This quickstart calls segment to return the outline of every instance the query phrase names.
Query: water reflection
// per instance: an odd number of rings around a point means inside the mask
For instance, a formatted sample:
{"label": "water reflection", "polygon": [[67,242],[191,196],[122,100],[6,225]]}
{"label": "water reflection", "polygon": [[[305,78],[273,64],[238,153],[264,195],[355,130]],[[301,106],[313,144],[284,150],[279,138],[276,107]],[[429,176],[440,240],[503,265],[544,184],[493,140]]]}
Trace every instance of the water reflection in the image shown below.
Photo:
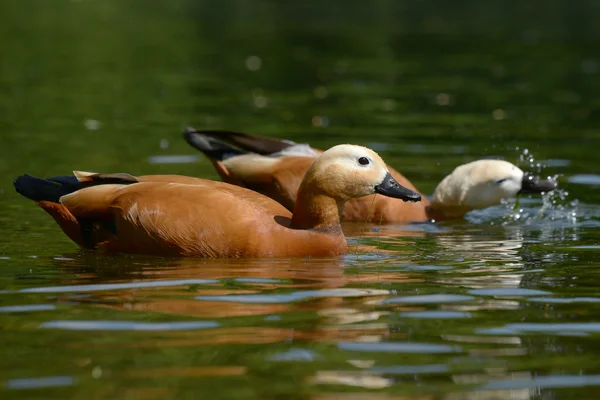
{"label": "water reflection", "polygon": [[371,352],[398,353],[419,353],[424,354],[447,353],[461,352],[462,350],[460,346],[440,345],[425,343],[407,342],[387,342],[383,343],[371,342],[342,342],[337,346],[342,350],[358,352]]}
{"label": "water reflection", "polygon": [[487,382],[480,387],[481,390],[498,390],[519,389],[526,388],[535,390],[531,395],[539,394],[540,389],[553,388],[584,387],[587,386],[600,386],[600,375],[551,375],[553,376],[523,377],[512,377],[512,379],[496,380],[492,380]]}
{"label": "water reflection", "polygon": [[[592,293],[576,297],[556,296],[556,290],[536,286],[545,279],[545,270],[523,250],[533,242],[530,231],[497,227],[486,231],[459,223],[438,230],[398,231],[391,227],[386,229],[386,244],[370,237],[359,237],[356,242],[368,246],[391,246],[385,254],[369,251],[332,259],[248,260],[159,259],[148,257],[99,256],[85,252],[51,257],[48,261],[63,272],[37,285],[25,282],[6,293],[12,296],[27,296],[27,301],[3,306],[4,314],[36,315],[37,323],[25,322],[35,331],[42,329],[50,336],[84,331],[101,332],[105,340],[90,339],[70,344],[71,351],[103,352],[109,339],[111,350],[126,354],[162,348],[180,354],[208,348],[218,354],[236,346],[253,346],[263,349],[258,356],[265,365],[312,365],[304,378],[317,388],[344,386],[373,390],[414,387],[420,382],[437,382],[436,376],[449,380],[454,388],[443,398],[484,398],[511,393],[519,398],[531,398],[531,389],[518,382],[512,365],[543,350],[546,342],[535,333],[556,337],[555,349],[571,345],[567,341],[597,332],[594,323],[556,324],[518,322],[520,317],[561,312],[548,307],[566,307],[583,302],[593,304],[596,299]],[[122,379],[228,377],[254,374],[244,363],[220,361],[214,365],[156,365],[121,371]],[[511,381],[504,387],[486,383]],[[527,370],[518,379],[532,379]],[[438,382],[437,388],[451,388]],[[507,322],[498,326],[498,317]],[[543,362],[533,363],[544,370]]]}
{"label": "water reflection", "polygon": [[17,305],[0,307],[0,313],[18,313],[29,312],[42,311],[55,310],[56,308],[53,304],[36,304],[34,305]]}
{"label": "water reflection", "polygon": [[168,331],[191,330],[214,328],[219,326],[219,323],[208,321],[186,322],[177,322],[155,323],[127,321],[85,321],[81,320],[73,321],[65,321],[55,320],[46,322],[40,325],[40,328],[53,329],[62,329],[80,331],[100,331],[104,330],[113,331]]}
{"label": "water reflection", "polygon": [[502,327],[496,328],[491,328],[478,330],[478,333],[483,334],[504,334],[533,333],[560,334],[569,334],[586,335],[592,333],[600,333],[600,322],[586,322],[584,323],[520,323],[508,324]]}
{"label": "water reflection", "polygon": [[74,385],[76,381],[73,377],[69,376],[53,376],[51,377],[27,378],[18,379],[14,379],[6,381],[4,387],[7,389],[38,389],[42,388],[55,387],[70,386]]}
{"label": "water reflection", "polygon": [[347,371],[319,371],[316,375],[311,378],[311,383],[316,384],[328,384],[355,387],[359,387],[367,389],[381,389],[393,386],[394,380],[377,375],[363,372]]}
{"label": "water reflection", "polygon": [[[347,287],[355,284],[368,285],[384,280],[392,282],[419,282],[405,274],[387,273],[348,275],[344,273],[345,259],[287,261],[283,260],[181,260],[165,261],[162,266],[147,264],[141,260],[135,261],[135,268],[125,268],[127,260],[121,259],[123,274],[114,269],[104,270],[101,260],[95,259],[98,268],[84,264],[83,272],[79,262],[88,260],[88,255],[83,253],[82,258],[69,261],[60,261],[61,265],[78,271],[78,278],[69,285],[46,286],[21,289],[21,293],[43,294],[52,293],[55,301],[63,303],[84,304],[131,313],[156,313],[190,318],[215,319],[263,316],[261,326],[233,329],[224,327],[205,334],[202,338],[188,340],[176,339],[168,344],[173,346],[196,345],[203,343],[264,343],[301,339],[322,340],[359,338],[367,335],[387,336],[387,326],[381,323],[369,325],[363,322],[375,321],[387,313],[362,312],[359,305],[368,299],[377,299],[389,295],[389,290],[370,288],[363,289]],[[142,330],[169,331],[216,327],[215,321],[152,323],[129,321],[54,321],[44,322],[40,327],[80,330]],[[277,324],[288,315],[299,311],[316,313],[319,323],[315,328],[306,330],[271,328],[269,324]],[[135,280],[124,283],[110,283],[106,280],[122,280],[135,275]],[[87,294],[75,298],[71,293]],[[136,346],[152,345],[141,341]],[[357,299],[350,305],[346,304],[352,299]]]}

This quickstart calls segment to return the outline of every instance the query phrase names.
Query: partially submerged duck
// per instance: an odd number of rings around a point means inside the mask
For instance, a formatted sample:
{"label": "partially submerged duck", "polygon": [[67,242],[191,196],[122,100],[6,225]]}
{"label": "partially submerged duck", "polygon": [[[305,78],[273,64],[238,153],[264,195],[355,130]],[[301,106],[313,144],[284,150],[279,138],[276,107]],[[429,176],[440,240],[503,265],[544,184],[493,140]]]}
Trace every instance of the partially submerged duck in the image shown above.
{"label": "partially submerged duck", "polygon": [[[420,203],[407,203],[376,195],[352,199],[346,205],[342,213],[342,221],[394,223],[420,222],[432,220],[461,219],[467,212],[500,204],[502,200],[513,197],[520,193],[544,193],[554,190],[557,184],[554,180],[540,178],[524,172],[516,166],[506,161],[498,160],[478,160],[458,167],[440,182],[429,201],[423,195]],[[322,151],[305,144],[229,131],[213,131],[188,128],[183,135],[190,145],[203,152],[213,164],[223,181],[254,190],[274,199],[290,210],[294,209],[298,189],[303,176],[315,159]],[[421,194],[408,179],[392,167],[387,167],[394,179],[403,186]],[[235,148],[223,142],[234,144]]]}
{"label": "partially submerged duck", "polygon": [[307,169],[298,189],[293,213],[274,200],[254,191],[227,183],[174,175],[154,175],[137,177],[126,174],[101,174],[77,172],[73,175],[42,179],[27,175],[19,176],[14,183],[17,192],[34,201],[52,216],[68,237],[84,248],[101,249],[106,251],[167,256],[231,257],[276,257],[333,256],[346,253],[349,249],[340,224],[340,216],[345,203],[351,199],[376,193],[386,196],[413,202],[421,200],[419,194],[398,184],[389,173],[385,164],[378,154],[364,147],[351,145],[338,145],[322,153]]}

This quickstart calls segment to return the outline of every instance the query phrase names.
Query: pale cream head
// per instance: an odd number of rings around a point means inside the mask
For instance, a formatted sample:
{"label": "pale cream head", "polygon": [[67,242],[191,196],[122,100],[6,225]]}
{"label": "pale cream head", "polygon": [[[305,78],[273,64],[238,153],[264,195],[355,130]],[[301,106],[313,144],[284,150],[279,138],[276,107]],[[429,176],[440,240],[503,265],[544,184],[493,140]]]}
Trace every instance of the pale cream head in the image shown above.
{"label": "pale cream head", "polygon": [[375,186],[383,182],[388,172],[386,165],[379,155],[370,149],[361,146],[345,144],[335,146],[322,153],[313,163],[307,172],[304,181],[321,190],[329,196],[343,200],[375,194]]}
{"label": "pale cream head", "polygon": [[520,168],[506,161],[500,160],[479,160],[459,166],[438,185],[431,199],[431,208],[452,211],[463,214],[469,210],[484,208],[499,204],[504,199],[513,197],[521,191],[524,173]]}

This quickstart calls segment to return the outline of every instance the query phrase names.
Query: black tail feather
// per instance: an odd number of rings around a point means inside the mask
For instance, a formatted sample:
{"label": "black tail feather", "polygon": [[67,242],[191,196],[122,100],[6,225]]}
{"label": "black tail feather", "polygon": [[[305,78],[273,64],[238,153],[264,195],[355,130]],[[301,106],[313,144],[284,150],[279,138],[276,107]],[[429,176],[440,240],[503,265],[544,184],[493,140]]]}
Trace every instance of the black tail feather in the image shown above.
{"label": "black tail feather", "polygon": [[60,198],[79,189],[79,183],[75,176],[62,176],[45,179],[37,178],[30,175],[26,174],[18,177],[14,182],[14,186],[17,192],[26,197],[34,201],[49,201],[58,203]]}
{"label": "black tail feather", "polygon": [[[248,152],[256,153],[262,155],[268,155],[280,152],[289,147],[298,144],[292,141],[265,137],[254,135],[249,135],[244,133],[224,130],[199,130],[189,127],[185,130],[184,135],[189,143],[188,136],[193,136],[193,134],[211,137],[228,142]],[[195,147],[191,142],[190,144]]]}
{"label": "black tail feather", "polygon": [[61,197],[87,187],[106,184],[114,184],[127,185],[139,182],[137,178],[128,174],[120,173],[112,174],[95,174],[87,176],[87,180],[81,181],[74,175],[62,176],[57,176],[45,179],[39,178],[26,174],[18,177],[14,182],[14,186],[17,192],[30,199],[36,201],[49,201],[58,203]]}
{"label": "black tail feather", "polygon": [[61,184],[66,185],[68,185],[76,187],[79,183],[79,181],[75,175],[71,175],[67,176],[59,176],[47,178],[45,179],[47,180]]}
{"label": "black tail feather", "polygon": [[245,154],[245,152],[218,141],[192,129],[189,128],[184,131],[184,137],[191,146],[201,151],[210,158],[222,161],[235,156]]}

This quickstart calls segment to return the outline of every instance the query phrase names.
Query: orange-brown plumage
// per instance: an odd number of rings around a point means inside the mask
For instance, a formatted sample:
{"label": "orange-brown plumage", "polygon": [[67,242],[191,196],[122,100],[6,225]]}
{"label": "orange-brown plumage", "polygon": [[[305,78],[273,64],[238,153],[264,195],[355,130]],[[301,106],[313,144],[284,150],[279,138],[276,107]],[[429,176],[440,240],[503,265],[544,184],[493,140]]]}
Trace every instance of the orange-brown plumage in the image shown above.
{"label": "orange-brown plumage", "polygon": [[[225,182],[245,187],[263,194],[275,200],[283,205],[289,210],[293,210],[295,205],[298,190],[304,175],[314,160],[314,158],[299,156],[287,156],[279,158],[271,165],[265,165],[264,168],[254,170],[251,175],[243,172],[246,166],[241,166],[234,170],[227,170],[228,177]],[[364,222],[369,214],[368,221],[378,223],[381,219],[383,223],[421,221],[427,220],[426,206],[430,203],[422,197],[421,202],[413,203],[376,195],[370,195],[349,200],[346,204],[342,213],[342,219],[345,221]],[[419,193],[412,183],[401,174],[388,165],[387,168],[399,184],[414,191]]]}
{"label": "orange-brown plumage", "polygon": [[[555,189],[556,183],[551,180],[544,180],[525,173],[515,166],[505,161],[497,160],[479,160],[458,167],[439,184],[431,200],[424,198],[418,203],[407,203],[392,198],[373,195],[351,199],[346,205],[342,213],[342,221],[385,223],[403,223],[460,218],[468,211],[500,204],[503,199],[512,197],[519,193],[542,193]],[[302,178],[311,164],[321,151],[305,144],[229,131],[197,131],[189,127],[184,134],[185,139],[194,147],[202,151],[217,168],[224,181],[260,192],[278,201],[289,210],[293,210]],[[388,170],[399,184],[418,193],[414,185],[399,172],[388,166]],[[218,140],[224,140],[248,152],[240,151]]]}
{"label": "orange-brown plumage", "polygon": [[[300,154],[293,151],[269,154],[270,151],[285,149],[289,144],[281,140],[227,131],[196,131],[190,128],[185,134],[189,143],[207,154],[223,181],[251,189],[274,199],[290,210],[294,209],[297,193],[304,175],[315,159],[323,151],[313,148],[302,148]],[[419,203],[406,202],[382,196],[371,195],[352,199],[346,203],[342,215],[343,221],[397,223],[428,220],[427,207],[429,203],[423,196]],[[201,136],[212,135],[217,138],[227,140],[244,149],[253,151],[255,153],[244,154],[225,160],[219,160],[207,149],[216,142]],[[398,171],[388,165],[388,170],[400,185],[419,193],[412,183]],[[273,147],[279,142],[280,147]]]}
{"label": "orange-brown plumage", "polygon": [[[134,177],[126,174],[96,174],[76,172],[74,177],[60,177],[44,180],[24,175],[14,182],[18,192],[35,201],[50,213],[69,237],[83,247],[102,249],[109,252],[139,253],[167,256],[236,257],[275,257],[332,256],[347,253],[347,244],[341,229],[339,211],[348,199],[381,190],[389,175],[383,162],[376,153],[358,146],[341,145],[326,151],[309,170],[301,186],[293,215],[283,205],[257,192],[227,183],[174,175],[162,175]],[[419,196],[404,188],[390,185],[388,181],[387,195],[397,195],[415,201]],[[367,157],[372,161],[368,166],[360,165],[356,160]]]}
{"label": "orange-brown plumage", "polygon": [[[66,196],[61,202],[77,217],[86,217],[89,212],[94,213],[99,201],[91,202],[88,196],[104,200],[103,208],[114,220],[118,235],[97,245],[110,252],[122,252],[180,256],[202,255],[208,257],[269,257],[298,256],[308,253],[312,255],[331,255],[344,253],[345,240],[340,240],[339,235],[320,232],[291,230],[288,226],[291,215],[284,207],[266,197],[243,188],[199,179],[187,184],[160,182],[161,178],[146,178],[154,181],[125,186],[104,185],[82,190]],[[327,245],[314,247],[315,242]],[[89,203],[93,206],[89,211],[86,207]],[[98,191],[86,196],[90,190]],[[279,245],[272,246],[276,238]]]}

